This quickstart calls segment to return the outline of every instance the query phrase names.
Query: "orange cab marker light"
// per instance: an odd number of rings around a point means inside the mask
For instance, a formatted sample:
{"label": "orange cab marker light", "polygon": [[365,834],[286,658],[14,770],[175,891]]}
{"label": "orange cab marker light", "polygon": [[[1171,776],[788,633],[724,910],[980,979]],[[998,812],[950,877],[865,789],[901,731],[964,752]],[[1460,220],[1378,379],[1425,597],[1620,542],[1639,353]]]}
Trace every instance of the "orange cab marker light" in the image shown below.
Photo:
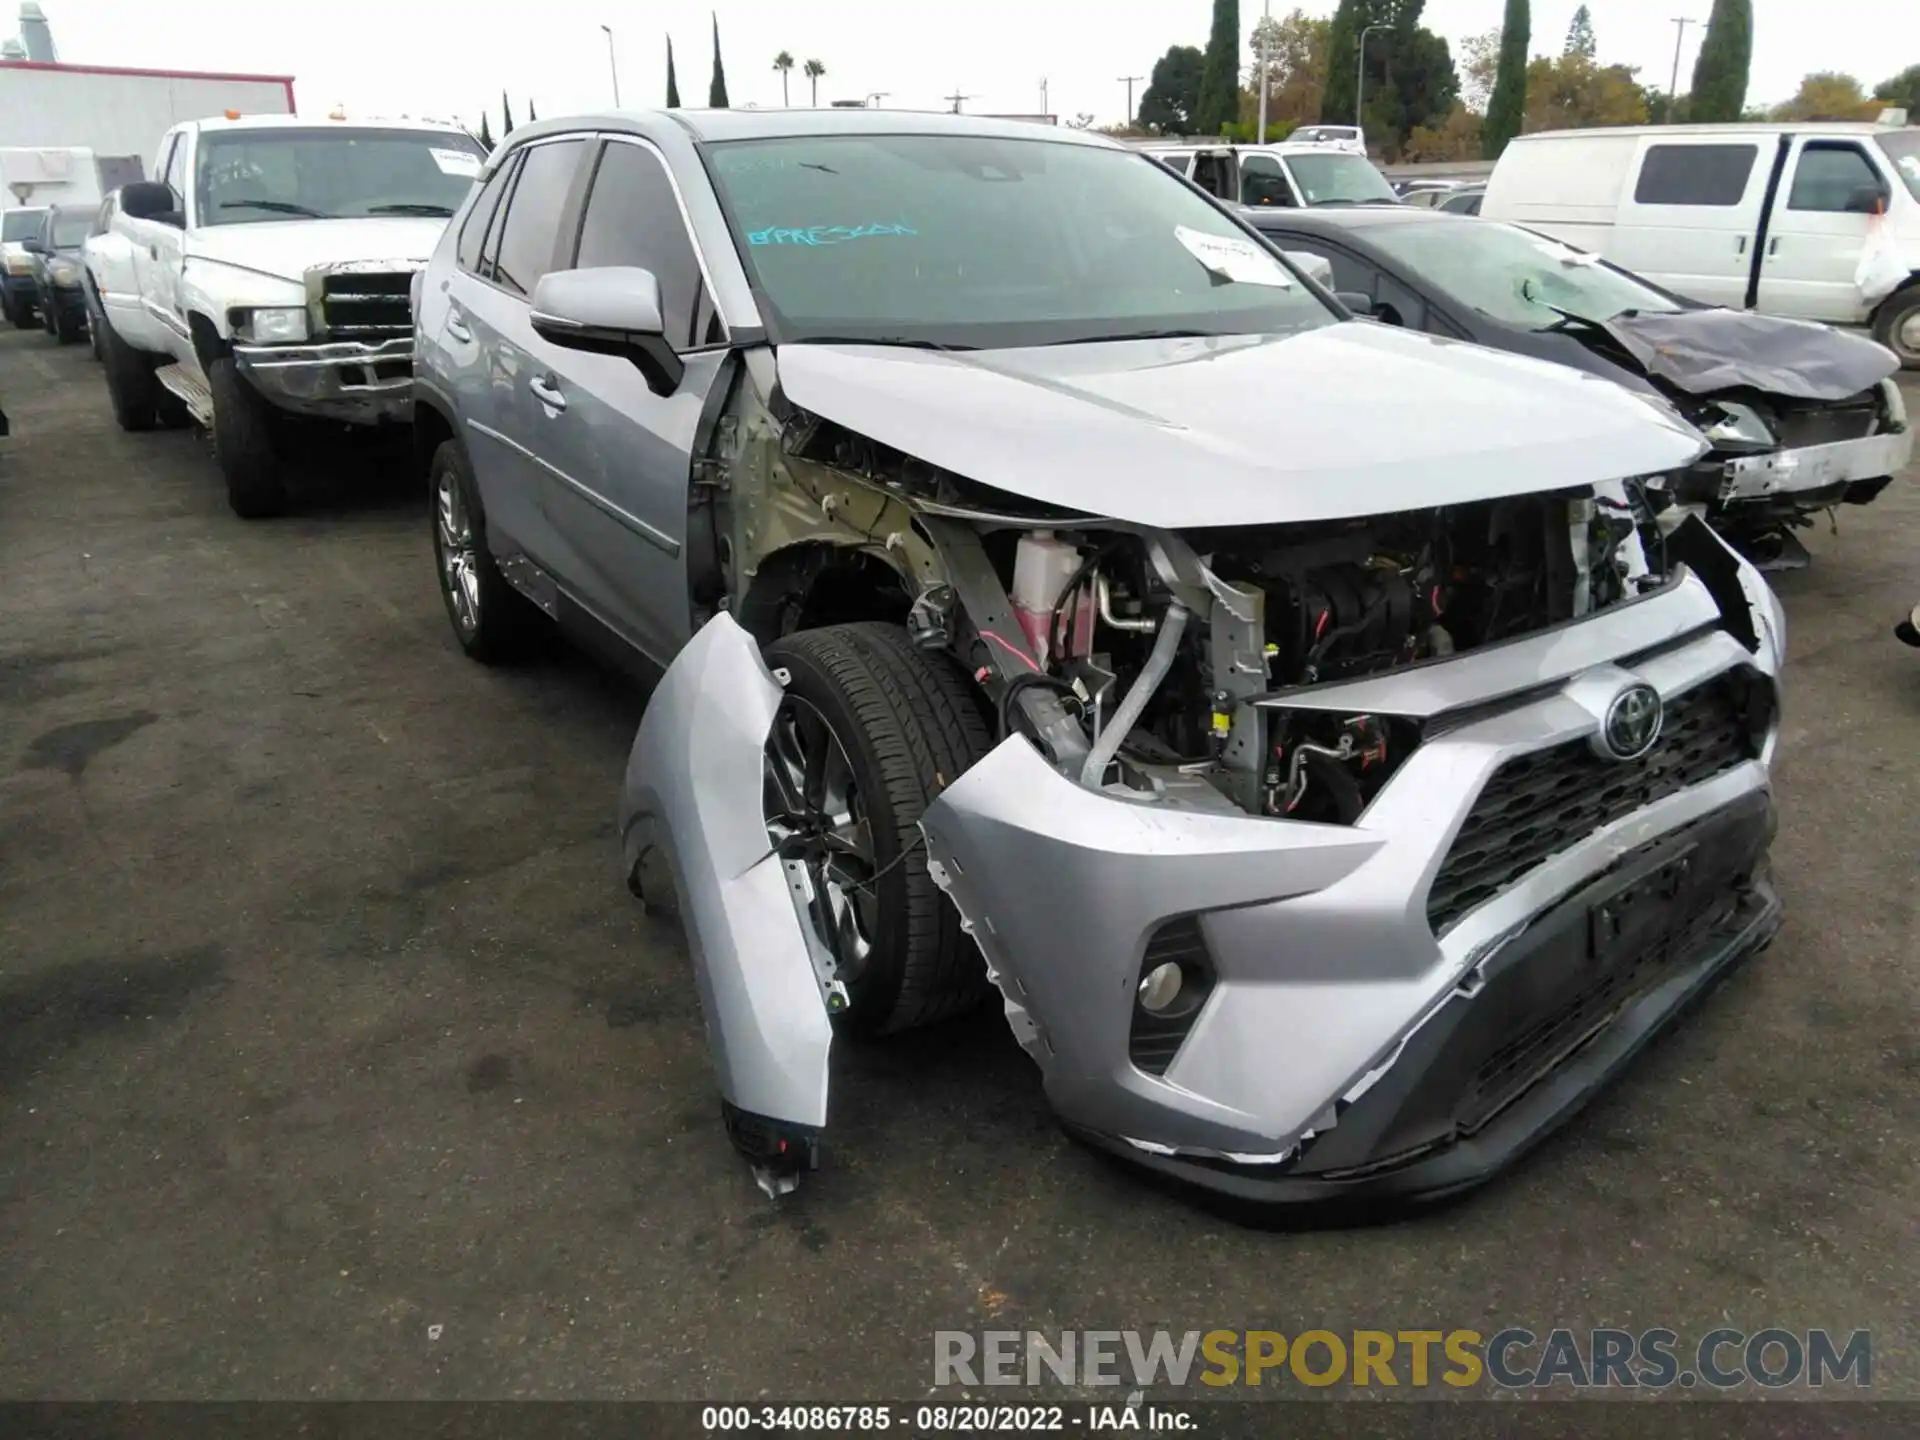
{"label": "orange cab marker light", "polygon": [[233,120],[241,119],[241,112],[233,109],[228,109],[223,112],[226,119]]}

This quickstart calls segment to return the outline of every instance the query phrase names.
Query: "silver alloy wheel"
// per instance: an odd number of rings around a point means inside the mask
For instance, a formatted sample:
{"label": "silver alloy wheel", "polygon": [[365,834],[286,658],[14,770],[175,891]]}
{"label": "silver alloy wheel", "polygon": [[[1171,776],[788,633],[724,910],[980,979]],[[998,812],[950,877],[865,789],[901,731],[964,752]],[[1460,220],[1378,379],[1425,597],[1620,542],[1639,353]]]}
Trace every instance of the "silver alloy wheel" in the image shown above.
{"label": "silver alloy wheel", "polygon": [[868,965],[878,931],[879,902],[875,887],[878,874],[871,824],[846,749],[817,708],[790,694],[776,717],[765,755],[765,809],[769,838],[783,856],[804,866],[808,883],[808,912],[817,939],[836,963],[837,978],[845,985],[855,982]]}
{"label": "silver alloy wheel", "polygon": [[1909,310],[1896,329],[1893,337],[1897,348],[1902,353],[1903,358],[1920,356],[1920,305]]}
{"label": "silver alloy wheel", "polygon": [[436,499],[438,519],[436,537],[443,582],[456,625],[462,635],[471,636],[477,631],[480,619],[480,596],[477,557],[473,529],[456,472],[450,467],[443,467],[438,481]]}

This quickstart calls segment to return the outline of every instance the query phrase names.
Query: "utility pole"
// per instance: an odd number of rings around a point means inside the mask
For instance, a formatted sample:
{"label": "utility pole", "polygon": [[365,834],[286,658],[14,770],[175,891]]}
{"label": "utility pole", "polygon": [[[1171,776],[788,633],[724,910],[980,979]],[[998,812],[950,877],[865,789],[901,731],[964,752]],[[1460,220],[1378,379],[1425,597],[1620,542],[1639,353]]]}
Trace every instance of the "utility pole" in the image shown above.
{"label": "utility pole", "polygon": [[1269,57],[1270,0],[1263,7],[1263,16],[1260,28],[1259,64],[1260,70],[1257,144],[1266,144],[1270,69]]}
{"label": "utility pole", "polygon": [[1133,87],[1135,83],[1146,78],[1139,76],[1117,77],[1127,86],[1127,103],[1125,119],[1125,123],[1130,126],[1133,122]]}
{"label": "utility pole", "polygon": [[1676,42],[1671,79],[1667,100],[1665,123],[1673,125],[1677,98],[1677,81],[1685,29],[1689,24],[1699,24],[1700,22],[1687,17],[1674,17],[1673,22],[1676,26]]}
{"label": "utility pole", "polygon": [[1365,27],[1359,36],[1357,65],[1355,120],[1363,148],[1366,144],[1364,125],[1363,93],[1364,89],[1364,50],[1367,37],[1376,31],[1392,30],[1393,26],[1386,24],[1373,24]]}
{"label": "utility pole", "polygon": [[607,41],[614,107],[618,110],[620,103],[613,30],[603,23],[600,27],[606,35]]}
{"label": "utility pole", "polygon": [[961,114],[961,105],[965,100],[978,97],[971,95],[958,93],[956,89],[956,93],[943,97],[952,103],[952,113],[956,115]]}

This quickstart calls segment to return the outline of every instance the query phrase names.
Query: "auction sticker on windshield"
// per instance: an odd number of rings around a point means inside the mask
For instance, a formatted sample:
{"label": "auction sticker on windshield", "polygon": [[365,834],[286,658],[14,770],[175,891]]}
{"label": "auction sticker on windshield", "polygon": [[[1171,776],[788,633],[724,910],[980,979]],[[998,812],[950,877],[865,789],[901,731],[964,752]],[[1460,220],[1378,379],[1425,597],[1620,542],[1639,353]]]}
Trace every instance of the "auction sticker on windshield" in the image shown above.
{"label": "auction sticker on windshield", "polygon": [[1232,281],[1291,289],[1291,277],[1277,259],[1250,241],[1208,234],[1183,226],[1175,226],[1175,238],[1207,269]]}
{"label": "auction sticker on windshield", "polygon": [[467,151],[436,148],[430,148],[430,155],[443,174],[473,177],[479,175],[482,158]]}

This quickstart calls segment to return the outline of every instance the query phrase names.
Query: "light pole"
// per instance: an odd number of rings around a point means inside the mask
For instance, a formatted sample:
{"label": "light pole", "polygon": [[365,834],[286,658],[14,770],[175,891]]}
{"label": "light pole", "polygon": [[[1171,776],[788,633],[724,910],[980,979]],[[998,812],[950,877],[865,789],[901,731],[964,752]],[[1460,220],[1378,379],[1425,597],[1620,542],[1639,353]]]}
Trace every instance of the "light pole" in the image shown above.
{"label": "light pole", "polygon": [[1363,95],[1364,87],[1364,49],[1367,37],[1376,31],[1391,30],[1393,26],[1385,24],[1373,24],[1364,28],[1359,37],[1356,82],[1356,127],[1360,133],[1361,145],[1365,147]]}
{"label": "light pole", "polygon": [[1049,113],[1048,79],[1042,76],[1039,83],[1042,104],[1041,111],[1043,115]]}
{"label": "light pole", "polygon": [[1270,0],[1263,7],[1263,16],[1260,28],[1260,39],[1259,56],[1260,71],[1257,143],[1263,146],[1266,142],[1270,69],[1269,56]]}
{"label": "light pole", "polygon": [[610,73],[612,84],[614,106],[617,110],[620,105],[619,91],[613,32],[610,26],[604,24],[600,26],[607,38]]}
{"label": "light pole", "polygon": [[1117,77],[1127,86],[1127,99],[1125,123],[1130,126],[1133,122],[1133,87],[1136,82],[1147,78],[1138,76]]}
{"label": "light pole", "polygon": [[869,92],[865,98],[866,105],[870,108],[877,108],[877,102],[889,97],[890,92]]}
{"label": "light pole", "polygon": [[1701,23],[1688,17],[1674,17],[1673,22],[1677,28],[1673,66],[1666,106],[1665,123],[1670,124],[1675,123],[1675,103],[1677,99],[1677,80],[1685,29],[1690,24]]}

